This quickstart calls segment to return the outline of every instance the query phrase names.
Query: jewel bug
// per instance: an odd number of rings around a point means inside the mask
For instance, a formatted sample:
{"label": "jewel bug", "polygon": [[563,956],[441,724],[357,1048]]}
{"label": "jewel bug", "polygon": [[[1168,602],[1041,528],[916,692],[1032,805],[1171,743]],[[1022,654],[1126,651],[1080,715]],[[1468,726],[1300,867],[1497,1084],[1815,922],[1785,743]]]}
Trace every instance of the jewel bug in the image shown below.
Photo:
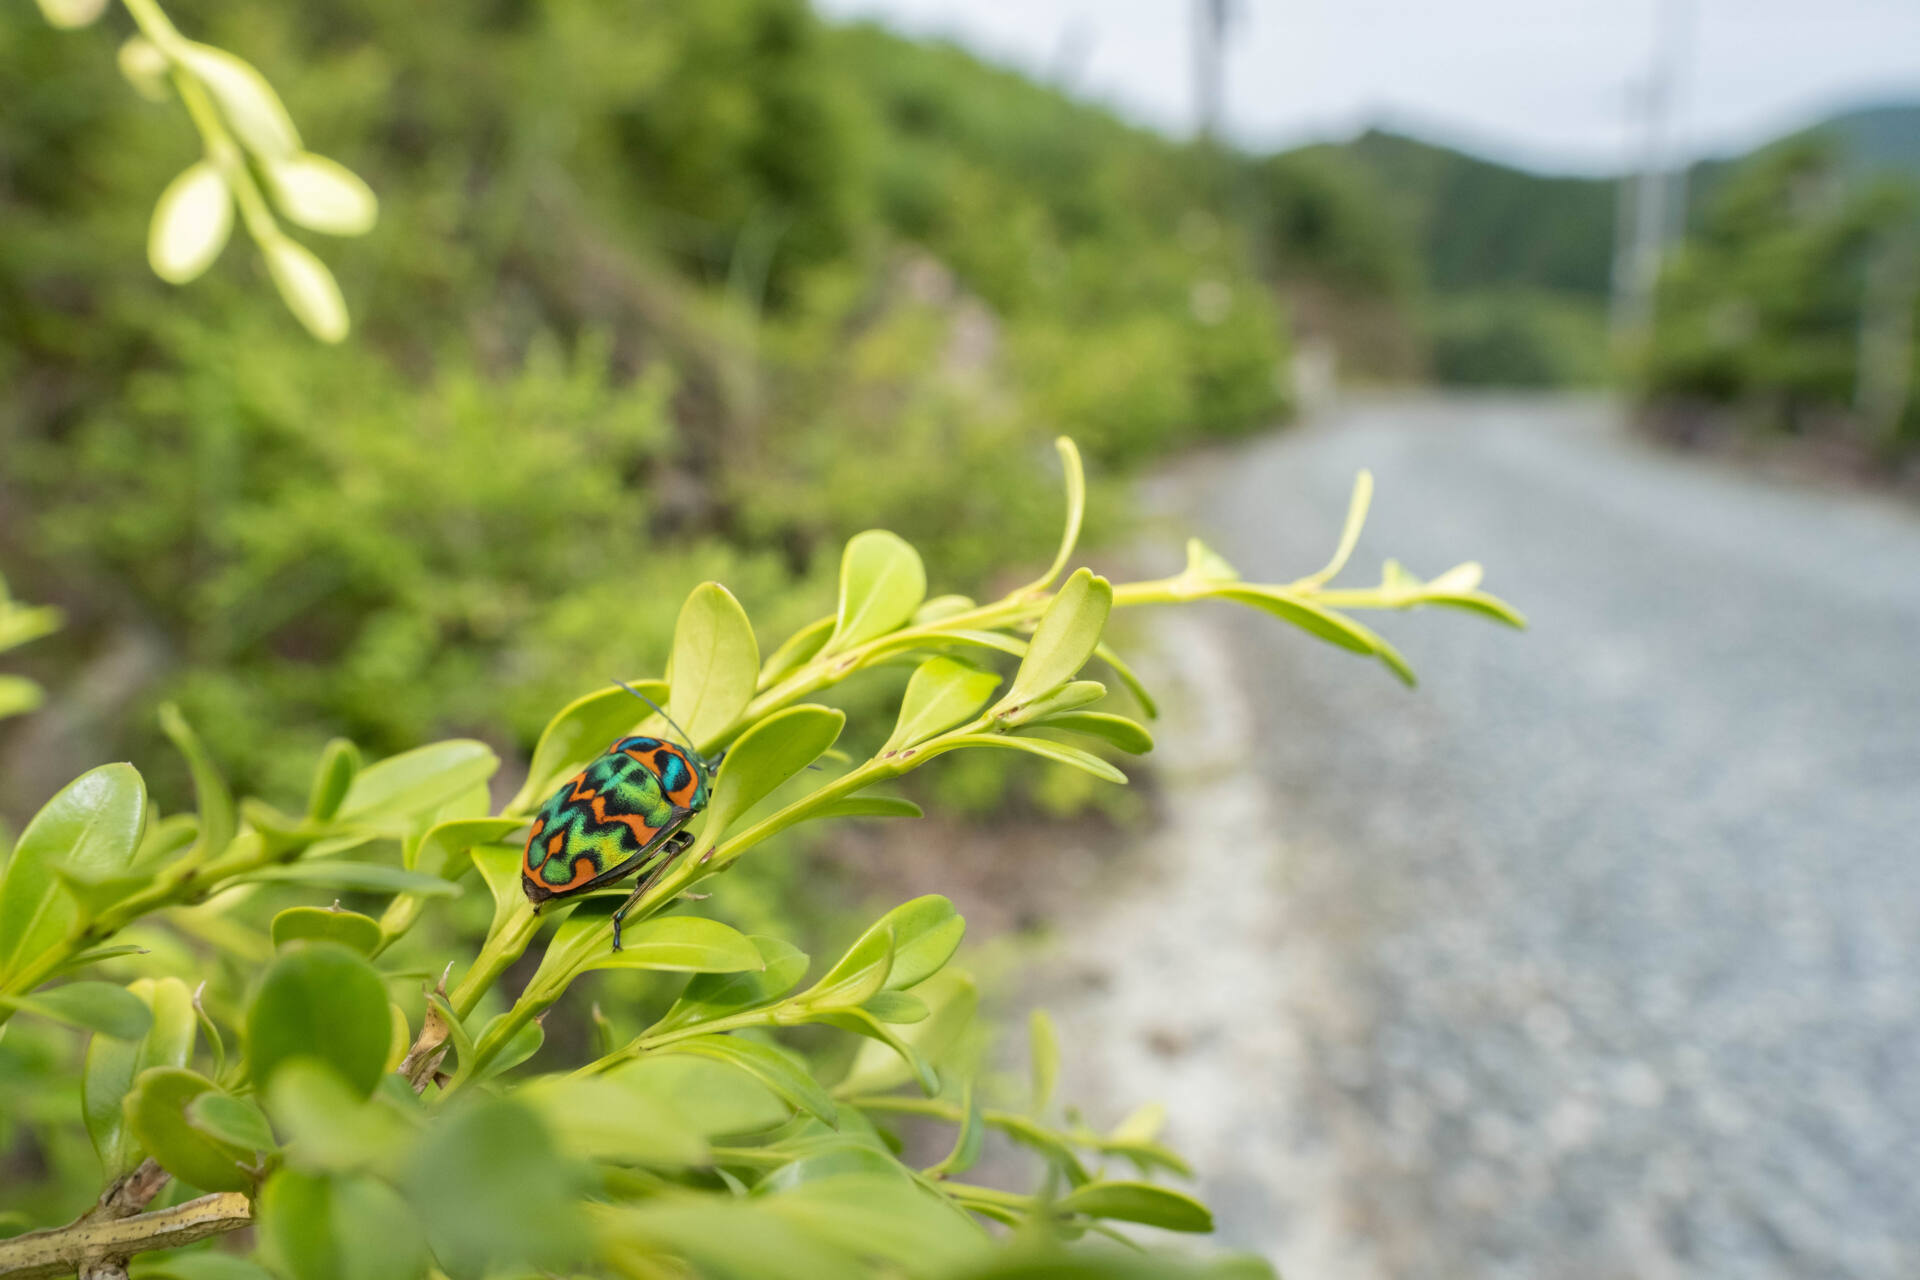
{"label": "jewel bug", "polygon": [[626,914],[694,839],[683,828],[706,807],[720,757],[705,759],[664,709],[630,686],[615,682],[658,712],[682,737],[678,743],[641,735],[623,736],[553,793],[534,818],[523,857],[521,887],[536,909],[549,900],[578,896],[639,874],[633,892],[613,915],[613,950],[621,950],[621,927]]}

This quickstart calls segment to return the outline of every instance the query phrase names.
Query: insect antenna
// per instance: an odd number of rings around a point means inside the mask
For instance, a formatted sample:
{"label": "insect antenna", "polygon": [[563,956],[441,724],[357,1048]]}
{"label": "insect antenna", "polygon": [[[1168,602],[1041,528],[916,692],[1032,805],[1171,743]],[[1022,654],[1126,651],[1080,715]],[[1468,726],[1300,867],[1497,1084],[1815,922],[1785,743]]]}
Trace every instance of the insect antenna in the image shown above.
{"label": "insect antenna", "polygon": [[614,678],[613,683],[645,703],[661,716],[680,736],[691,757],[700,763],[703,769],[710,771],[712,766],[692,742],[690,736],[671,716],[664,708],[645,695],[623,681]]}

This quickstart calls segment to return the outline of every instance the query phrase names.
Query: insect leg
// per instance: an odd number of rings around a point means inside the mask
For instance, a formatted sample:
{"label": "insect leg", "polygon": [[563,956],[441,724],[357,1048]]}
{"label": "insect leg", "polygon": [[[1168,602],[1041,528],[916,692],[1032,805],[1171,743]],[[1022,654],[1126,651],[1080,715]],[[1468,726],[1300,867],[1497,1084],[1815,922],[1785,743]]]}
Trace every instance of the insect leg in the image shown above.
{"label": "insect leg", "polygon": [[683,831],[675,834],[662,847],[659,855],[653,864],[641,872],[629,897],[612,915],[612,950],[621,951],[622,927],[626,914],[660,877],[695,840],[691,833]]}

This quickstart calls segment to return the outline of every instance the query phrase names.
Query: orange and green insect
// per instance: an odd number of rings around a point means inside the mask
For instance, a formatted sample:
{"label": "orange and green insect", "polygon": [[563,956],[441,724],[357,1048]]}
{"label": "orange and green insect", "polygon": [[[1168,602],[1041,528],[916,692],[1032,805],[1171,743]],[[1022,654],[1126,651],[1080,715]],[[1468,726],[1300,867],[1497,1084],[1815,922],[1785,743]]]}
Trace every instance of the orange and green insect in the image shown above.
{"label": "orange and green insect", "polygon": [[[637,735],[620,738],[546,800],[533,822],[523,858],[522,889],[536,908],[551,899],[577,896],[639,874],[634,891],[613,916],[613,948],[619,951],[622,920],[638,899],[693,841],[685,826],[707,806],[718,758],[708,761],[693,746]],[[660,710],[651,700],[629,688],[630,692]]]}

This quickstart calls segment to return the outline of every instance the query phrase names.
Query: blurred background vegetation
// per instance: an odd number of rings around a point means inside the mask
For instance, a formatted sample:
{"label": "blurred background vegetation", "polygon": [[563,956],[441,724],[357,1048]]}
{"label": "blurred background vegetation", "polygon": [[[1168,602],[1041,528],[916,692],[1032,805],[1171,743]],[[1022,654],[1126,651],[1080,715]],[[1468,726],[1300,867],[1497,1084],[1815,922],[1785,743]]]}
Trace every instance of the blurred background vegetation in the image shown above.
{"label": "blurred background vegetation", "polygon": [[[140,252],[154,196],[198,149],[176,106],[147,103],[121,80],[105,33],[54,31],[24,4],[0,13],[0,477],[0,559],[16,597],[62,610],[66,627],[8,659],[56,696],[0,738],[0,816],[17,822],[77,769],[106,757],[157,758],[152,706],[176,698],[242,786],[293,796],[321,742],[339,733],[379,755],[441,734],[475,734],[514,760],[586,671],[628,675],[658,668],[686,585],[722,577],[777,634],[827,608],[838,541],[859,527],[891,526],[923,547],[943,589],[970,590],[1010,547],[1046,554],[1057,518],[1047,441],[1066,430],[1114,482],[1181,448],[1270,426],[1290,415],[1295,349],[1335,350],[1344,382],[1593,388],[1624,378],[1662,422],[1867,437],[1877,456],[1897,456],[1920,432],[1911,375],[1862,409],[1858,353],[1864,307],[1913,311],[1916,110],[1862,113],[1742,159],[1695,168],[1696,214],[1659,292],[1660,342],[1624,363],[1607,341],[1617,183],[1539,176],[1386,132],[1266,157],[1168,139],[950,46],[819,20],[801,0],[476,5],[457,24],[432,7],[339,0],[235,7],[185,0],[171,8],[182,29],[261,65],[314,144],[368,178],[382,201],[375,232],[326,252],[358,326],[344,346],[317,344],[290,319],[249,252],[233,252],[183,294],[154,279]],[[184,799],[184,779],[159,777],[161,799]],[[1911,322],[1893,363],[1916,364]]]}

